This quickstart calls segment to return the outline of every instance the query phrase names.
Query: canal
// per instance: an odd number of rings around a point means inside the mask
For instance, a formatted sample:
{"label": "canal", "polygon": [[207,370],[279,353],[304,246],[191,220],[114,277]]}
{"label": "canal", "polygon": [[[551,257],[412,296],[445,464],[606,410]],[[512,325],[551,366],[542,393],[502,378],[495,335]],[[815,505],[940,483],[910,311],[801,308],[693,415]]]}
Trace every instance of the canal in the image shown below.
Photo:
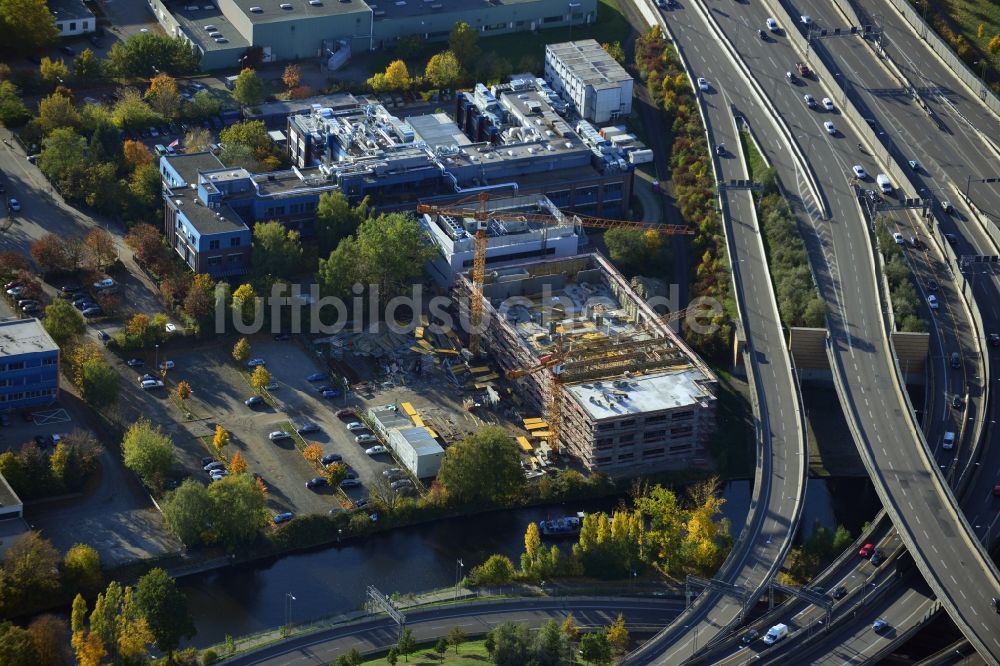
{"label": "canal", "polygon": [[[239,636],[279,626],[286,621],[286,594],[295,597],[289,605],[292,621],[297,623],[358,609],[364,601],[366,585],[374,585],[385,593],[415,593],[454,585],[461,559],[467,571],[494,553],[503,553],[516,563],[523,548],[523,535],[528,522],[584,511],[611,510],[620,500],[611,499],[568,506],[554,506],[499,512],[402,529],[320,549],[187,577],[178,582],[188,599],[198,632],[192,644],[204,646],[222,641],[226,635]],[[841,522],[857,535],[863,523],[873,517],[880,506],[868,479],[810,479],[802,524],[808,531],[816,520],[831,529]],[[736,533],[741,529],[749,509],[750,481],[733,481],[723,488],[725,514]]]}

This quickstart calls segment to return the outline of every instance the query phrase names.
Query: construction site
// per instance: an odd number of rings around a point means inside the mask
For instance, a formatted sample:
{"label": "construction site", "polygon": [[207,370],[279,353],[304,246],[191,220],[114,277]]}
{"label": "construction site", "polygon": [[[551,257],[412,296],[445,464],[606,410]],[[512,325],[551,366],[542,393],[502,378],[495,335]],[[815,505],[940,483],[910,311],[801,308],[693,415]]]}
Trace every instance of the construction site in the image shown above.
{"label": "construction site", "polygon": [[[604,256],[596,253],[503,266],[487,272],[482,285],[482,345],[504,374],[517,384],[511,394],[520,411],[542,414],[523,423],[537,438],[545,440],[541,450],[568,454],[588,469],[618,476],[707,464],[706,445],[715,427],[716,377],[670,327],[667,320],[652,310]],[[476,299],[478,288],[467,273],[455,281],[458,299]]]}

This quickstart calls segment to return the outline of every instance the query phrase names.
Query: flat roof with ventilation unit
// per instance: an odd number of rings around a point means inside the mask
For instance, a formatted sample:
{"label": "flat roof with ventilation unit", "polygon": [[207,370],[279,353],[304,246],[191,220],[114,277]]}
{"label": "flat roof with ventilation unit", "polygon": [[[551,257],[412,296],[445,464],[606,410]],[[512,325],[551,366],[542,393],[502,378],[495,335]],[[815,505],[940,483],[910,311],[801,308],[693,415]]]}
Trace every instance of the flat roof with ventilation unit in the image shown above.
{"label": "flat roof with ventilation unit", "polygon": [[[501,3],[484,2],[480,0],[373,0],[366,3],[374,10],[374,14],[377,18],[394,19],[409,17],[415,17],[432,13],[451,12],[468,12],[471,7],[487,12],[495,7],[538,4],[538,0],[505,0]],[[484,14],[484,23],[490,14]]]}

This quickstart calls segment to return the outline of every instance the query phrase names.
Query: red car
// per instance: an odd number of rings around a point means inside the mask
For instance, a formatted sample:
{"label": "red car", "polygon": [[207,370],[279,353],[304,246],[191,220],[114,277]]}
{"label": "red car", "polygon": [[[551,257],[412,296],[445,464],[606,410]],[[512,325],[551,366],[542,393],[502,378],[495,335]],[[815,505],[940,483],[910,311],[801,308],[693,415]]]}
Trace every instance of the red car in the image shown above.
{"label": "red car", "polygon": [[870,543],[866,543],[858,552],[859,556],[863,558],[869,558],[874,550],[874,545]]}
{"label": "red car", "polygon": [[993,496],[996,497],[1000,497],[1000,485],[996,485],[993,489]]}
{"label": "red car", "polygon": [[355,413],[353,409],[341,409],[336,412],[336,416],[339,418],[354,417]]}

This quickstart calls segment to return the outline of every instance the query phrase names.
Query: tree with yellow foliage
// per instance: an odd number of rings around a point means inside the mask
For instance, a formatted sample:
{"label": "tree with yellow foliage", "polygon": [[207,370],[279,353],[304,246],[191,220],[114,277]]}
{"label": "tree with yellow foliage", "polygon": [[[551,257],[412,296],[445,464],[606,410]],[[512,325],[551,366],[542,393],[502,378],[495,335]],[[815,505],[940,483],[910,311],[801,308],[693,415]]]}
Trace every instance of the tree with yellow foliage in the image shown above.
{"label": "tree with yellow foliage", "polygon": [[257,366],[254,370],[250,378],[250,383],[253,388],[257,390],[261,390],[266,386],[271,383],[272,377],[268,370],[263,366]]}
{"label": "tree with yellow foliage", "polygon": [[254,321],[256,313],[256,307],[257,295],[251,284],[246,283],[239,286],[232,294],[233,306],[234,310],[240,313],[242,319],[245,323]]}
{"label": "tree with yellow foliage", "polygon": [[391,62],[386,68],[384,72],[377,73],[367,81],[368,85],[376,92],[397,91],[405,90],[411,87],[412,81],[407,67],[404,61],[398,59]]}
{"label": "tree with yellow foliage", "polygon": [[622,613],[619,613],[617,617],[614,621],[608,628],[606,633],[613,652],[617,654],[623,654],[627,652],[629,647],[630,639],[629,633],[625,625],[625,621]]}
{"label": "tree with yellow foliage", "polygon": [[217,424],[214,434],[212,443],[217,456],[221,458],[224,447],[230,443],[230,438],[229,434],[222,425]]}
{"label": "tree with yellow foliage", "polygon": [[238,340],[232,351],[233,358],[238,362],[242,363],[248,360],[251,352],[251,348],[247,338],[243,337]]}

